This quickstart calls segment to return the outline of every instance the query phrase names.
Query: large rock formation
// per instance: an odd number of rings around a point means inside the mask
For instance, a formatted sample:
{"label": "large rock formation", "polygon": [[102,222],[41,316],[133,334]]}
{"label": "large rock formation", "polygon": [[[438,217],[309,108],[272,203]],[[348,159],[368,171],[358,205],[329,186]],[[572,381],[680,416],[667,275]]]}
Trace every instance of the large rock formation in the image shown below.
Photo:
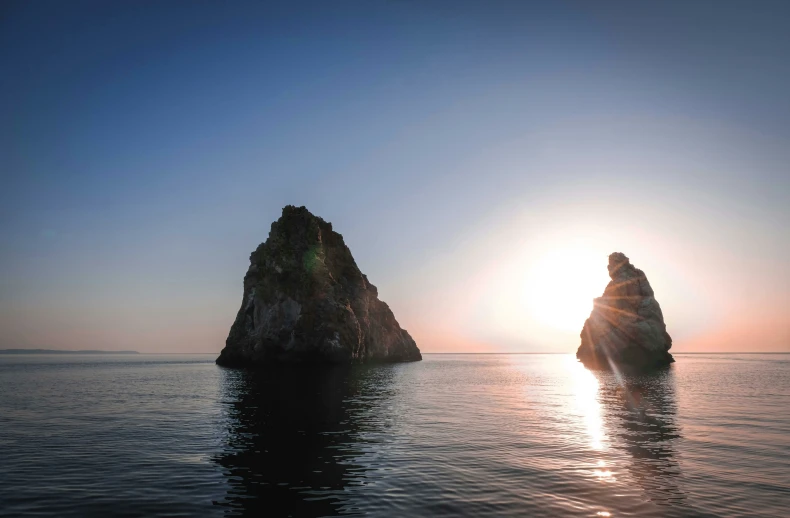
{"label": "large rock formation", "polygon": [[312,214],[304,207],[285,206],[280,219],[272,224],[268,239],[251,254],[250,265],[245,277],[242,303],[223,350],[215,362],[222,366],[242,367],[281,362],[350,363],[371,361],[378,362],[393,362],[422,360],[420,352],[411,336],[400,327],[389,307],[378,299],[377,290],[360,271],[341,235],[333,231],[331,224]]}
{"label": "large rock formation", "polygon": [[595,368],[648,368],[664,366],[674,361],[669,351],[672,341],[666,330],[662,312],[651,287],[644,273],[633,266],[624,254],[617,252],[609,256],[608,272],[611,279],[602,296],[594,300],[594,307],[581,332],[581,344],[577,352],[577,358],[587,366]]}

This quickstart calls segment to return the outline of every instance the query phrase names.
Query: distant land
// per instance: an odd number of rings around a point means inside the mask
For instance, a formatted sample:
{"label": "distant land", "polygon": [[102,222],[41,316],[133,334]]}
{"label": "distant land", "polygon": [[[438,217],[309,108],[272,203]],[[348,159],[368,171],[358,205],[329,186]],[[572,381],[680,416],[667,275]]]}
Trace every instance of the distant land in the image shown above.
{"label": "distant land", "polygon": [[0,349],[0,354],[140,354],[139,352],[130,350],[120,351],[87,350],[63,350],[41,349]]}

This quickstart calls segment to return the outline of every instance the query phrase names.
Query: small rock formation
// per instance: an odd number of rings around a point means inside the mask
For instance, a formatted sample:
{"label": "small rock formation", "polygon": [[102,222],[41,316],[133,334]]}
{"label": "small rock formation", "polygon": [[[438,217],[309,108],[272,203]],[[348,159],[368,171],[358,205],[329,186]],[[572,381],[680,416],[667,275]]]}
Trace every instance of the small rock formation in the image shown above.
{"label": "small rock formation", "polygon": [[644,273],[633,266],[624,254],[617,252],[609,256],[608,272],[611,279],[602,296],[594,300],[594,307],[581,332],[581,344],[577,352],[577,359],[590,368],[634,368],[641,369],[665,366],[675,361],[668,351],[673,343],[667,332],[660,306]]}
{"label": "small rock formation", "polygon": [[423,358],[412,337],[401,328],[387,304],[379,300],[377,290],[360,271],[341,235],[333,231],[331,224],[312,214],[304,207],[285,206],[280,219],[272,224],[268,239],[251,254],[249,268],[245,276],[242,304],[229,333],[225,347],[215,362],[221,366],[247,367],[280,362],[339,363],[419,361]]}

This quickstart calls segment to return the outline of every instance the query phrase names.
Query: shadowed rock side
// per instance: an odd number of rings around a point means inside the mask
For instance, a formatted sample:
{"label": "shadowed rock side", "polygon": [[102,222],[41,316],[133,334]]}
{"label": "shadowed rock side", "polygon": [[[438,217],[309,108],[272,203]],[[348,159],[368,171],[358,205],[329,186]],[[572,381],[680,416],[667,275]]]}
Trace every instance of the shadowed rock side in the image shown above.
{"label": "shadowed rock side", "polygon": [[577,358],[585,365],[593,368],[630,367],[642,369],[665,366],[675,361],[669,352],[672,341],[667,332],[660,306],[644,273],[633,266],[624,254],[617,252],[609,256],[608,270],[611,279],[601,297],[595,299],[594,307],[581,332],[581,344],[577,352]]}
{"label": "shadowed rock side", "polygon": [[341,235],[333,231],[331,224],[312,214],[304,207],[285,206],[280,219],[272,224],[268,239],[251,254],[249,268],[245,277],[242,304],[217,363],[224,366],[241,367],[280,362],[341,363],[417,361],[423,359],[412,337],[400,327],[389,307],[378,299],[377,289],[358,268]]}

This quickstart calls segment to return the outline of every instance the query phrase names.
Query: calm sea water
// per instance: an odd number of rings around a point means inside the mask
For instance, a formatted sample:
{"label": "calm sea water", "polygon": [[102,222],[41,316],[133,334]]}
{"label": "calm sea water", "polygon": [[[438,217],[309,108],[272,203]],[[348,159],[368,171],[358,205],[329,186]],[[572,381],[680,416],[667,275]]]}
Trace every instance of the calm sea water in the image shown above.
{"label": "calm sea water", "polygon": [[279,369],[268,372],[233,371],[215,367],[213,356],[0,356],[0,514],[50,516],[208,516],[215,515],[318,516],[339,514],[385,516],[788,516],[790,505],[790,355],[677,355],[678,361],[669,371],[651,376],[625,377],[589,372],[567,355],[426,355],[422,363],[337,369]]}

